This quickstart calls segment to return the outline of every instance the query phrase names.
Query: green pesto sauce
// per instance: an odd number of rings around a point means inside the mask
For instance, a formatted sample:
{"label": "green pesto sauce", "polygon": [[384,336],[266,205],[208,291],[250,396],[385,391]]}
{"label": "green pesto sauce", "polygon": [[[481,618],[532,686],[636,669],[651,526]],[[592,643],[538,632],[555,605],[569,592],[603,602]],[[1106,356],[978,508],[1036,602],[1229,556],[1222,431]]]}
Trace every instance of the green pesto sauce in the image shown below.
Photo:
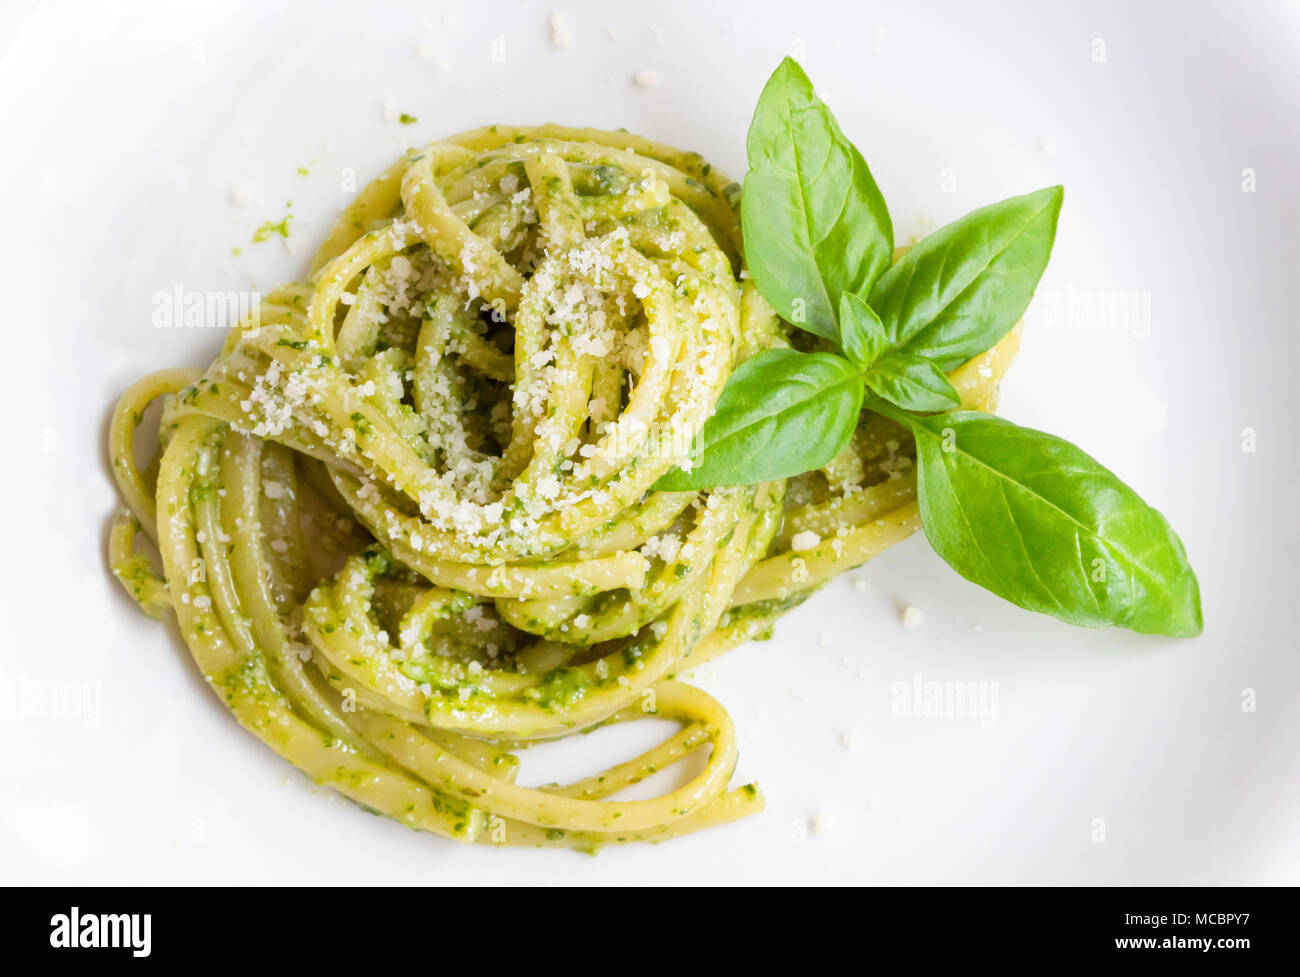
{"label": "green pesto sauce", "polygon": [[526,696],[543,708],[550,710],[573,706],[584,698],[591,690],[600,686],[600,682],[593,679],[585,669],[574,667],[560,667],[546,673],[539,684],[525,692]]}
{"label": "green pesto sauce", "polygon": [[277,223],[269,220],[262,223],[253,234],[252,241],[256,243],[261,243],[276,235],[287,240],[290,236],[290,224],[293,218],[293,214],[288,214]]}

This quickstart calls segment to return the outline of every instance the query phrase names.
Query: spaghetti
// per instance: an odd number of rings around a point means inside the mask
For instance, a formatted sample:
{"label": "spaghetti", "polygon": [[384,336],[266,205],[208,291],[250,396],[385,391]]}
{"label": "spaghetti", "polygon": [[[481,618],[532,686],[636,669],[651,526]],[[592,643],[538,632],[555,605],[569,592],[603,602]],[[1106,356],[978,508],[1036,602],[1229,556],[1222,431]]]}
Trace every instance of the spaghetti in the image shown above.
{"label": "spaghetti", "polygon": [[[755,636],[833,577],[866,561],[918,528],[912,442],[903,428],[865,412],[850,446],[825,469],[783,482],[691,492],[655,492],[654,483],[680,460],[736,364],[764,348],[810,341],[787,331],[745,276],[737,211],[740,188],[698,157],[623,132],[495,126],[462,134],[403,157],[357,196],[316,256],[307,282],[277,287],[235,331],[207,371],[170,370],[147,377],[125,393],[113,418],[109,450],[126,509],[113,520],[112,570],[150,616],[172,611],[199,668],[241,724],[318,782],[409,826],[465,842],[579,847],[673,837],[760,810],[756,786],[729,786],[738,751],[732,723],[718,702],[675,676]],[[647,716],[678,721],[681,731],[636,758],[566,787],[516,785],[519,751],[538,741]],[[1015,334],[950,375],[969,408],[988,409],[1018,340]],[[701,750],[704,766],[682,786],[651,800],[611,800],[620,790]],[[158,458],[140,469],[133,436],[149,404],[164,400]],[[161,571],[136,546],[141,531],[159,550]]]}

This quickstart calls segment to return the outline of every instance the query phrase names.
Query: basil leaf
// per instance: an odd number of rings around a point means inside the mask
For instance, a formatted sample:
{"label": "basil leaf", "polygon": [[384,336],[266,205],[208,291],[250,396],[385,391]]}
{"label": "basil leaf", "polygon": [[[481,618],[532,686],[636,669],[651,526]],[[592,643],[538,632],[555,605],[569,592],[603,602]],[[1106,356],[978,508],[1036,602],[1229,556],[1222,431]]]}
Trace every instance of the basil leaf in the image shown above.
{"label": "basil leaf", "polygon": [[1198,584],[1180,541],[1164,517],[1115,476],[1080,449],[1059,438],[985,414],[969,412],[919,417],[884,407],[881,412],[911,428],[918,451],[920,513],[926,534],[937,553],[963,576],[1021,607],[1053,615],[1071,624],[1089,626],[1119,625],[1139,632],[1183,636],[1196,635],[1203,629]]}
{"label": "basil leaf", "polygon": [[944,373],[930,360],[901,353],[890,353],[877,361],[867,371],[864,378],[867,387],[879,396],[901,408],[911,411],[946,411],[962,405],[960,395]]}
{"label": "basil leaf", "polygon": [[788,349],[769,349],[742,363],[725,385],[715,412],[696,437],[692,450],[693,464],[689,472],[676,468],[662,476],[653,488],[662,491],[681,491],[725,485],[746,485],[786,478],[823,467],[846,446],[858,422],[864,391],[858,370],[844,358],[828,353],[802,353]]}
{"label": "basil leaf", "polygon": [[861,297],[853,293],[844,293],[840,299],[839,318],[841,339],[840,344],[845,355],[860,368],[864,368],[876,360],[889,344],[889,338],[884,326],[875,312]]}
{"label": "basil leaf", "polygon": [[741,212],[746,261],[760,293],[786,321],[838,344],[840,340],[835,318],[843,292],[866,293],[892,259],[893,235],[888,209],[861,154],[843,134],[827,106],[815,94],[810,81],[796,62],[787,57],[776,69],[763,89],[749,130],[747,148],[749,167],[743,190]]}
{"label": "basil leaf", "polygon": [[927,236],[881,276],[870,294],[870,304],[879,314],[894,344],[903,352],[931,359],[946,372],[996,344],[1022,317],[1050,257],[1064,191],[1058,185],[979,209]]}

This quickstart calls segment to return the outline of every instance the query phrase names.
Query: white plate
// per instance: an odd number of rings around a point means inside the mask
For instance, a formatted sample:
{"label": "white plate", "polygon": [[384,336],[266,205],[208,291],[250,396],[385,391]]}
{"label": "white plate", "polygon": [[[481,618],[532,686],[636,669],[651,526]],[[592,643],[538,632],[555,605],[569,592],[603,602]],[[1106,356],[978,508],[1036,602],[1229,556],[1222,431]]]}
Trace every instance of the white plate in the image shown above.
{"label": "white plate", "polygon": [[[7,748],[0,809],[6,880],[34,882],[176,882],[465,883],[495,880],[642,881],[1300,881],[1300,660],[1297,655],[1296,404],[1300,14],[1293,3],[1088,3],[1071,12],[1033,2],[926,5],[566,2],[574,43],[560,50],[548,42],[549,3],[249,3],[6,4],[0,32],[0,206],[8,436],[0,705]],[[1024,350],[1004,387],[1003,413],[1073,439],[1126,478],[1173,520],[1201,577],[1206,631],[1188,642],[1079,630],[1024,613],[961,581],[916,537],[864,569],[865,593],[840,580],[780,624],[775,640],[736,651],[698,677],[734,711],[743,743],[740,776],[759,780],[770,804],[760,817],[663,845],[607,850],[599,856],[461,847],[368,816],[312,786],[234,723],[202,682],[177,637],[138,615],[103,568],[112,493],[103,444],[110,404],[133,377],[162,365],[207,363],[221,341],[217,333],[150,326],[157,291],[263,288],[296,275],[348,195],[339,189],[347,167],[365,181],[409,144],[496,120],[626,127],[701,152],[739,178],[748,119],[765,75],[792,50],[864,152],[890,202],[902,240],[999,198],[1060,181],[1068,189],[1054,257],[1029,318]],[[981,682],[992,721],[897,717],[913,682]],[[83,719],[42,715],[37,696],[86,683],[91,710]],[[298,253],[248,239],[292,198]],[[526,765],[539,779],[580,765],[554,751]],[[899,606],[920,607],[924,625],[903,630]],[[413,127],[384,120],[385,105],[420,117]],[[635,87],[632,73],[656,69],[659,87]],[[228,195],[238,185],[253,199],[239,208]]]}

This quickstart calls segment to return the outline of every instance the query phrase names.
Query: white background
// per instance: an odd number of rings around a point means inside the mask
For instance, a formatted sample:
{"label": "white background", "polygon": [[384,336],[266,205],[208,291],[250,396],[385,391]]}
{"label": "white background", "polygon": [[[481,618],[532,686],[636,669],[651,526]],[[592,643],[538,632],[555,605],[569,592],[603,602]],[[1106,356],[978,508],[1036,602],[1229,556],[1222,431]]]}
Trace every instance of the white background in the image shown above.
{"label": "white background", "polygon": [[[5,335],[5,553],[0,562],[0,695],[5,760],[0,785],[0,881],[462,883],[493,881],[1300,881],[1300,664],[1297,660],[1295,371],[1300,81],[1300,7],[1293,3],[638,3],[16,3],[0,5],[0,279]],[[625,127],[701,153],[740,178],[745,130],[764,77],[793,51],[868,159],[906,241],[979,205],[1056,182],[1067,187],[1055,253],[1029,318],[1023,352],[1004,386],[1003,414],[1073,439],[1131,482],[1179,528],[1204,589],[1205,635],[1185,642],[1075,629],[1022,612],[961,581],[916,537],[863,569],[864,593],[841,580],[781,622],[775,640],[739,650],[698,677],[734,711],[743,745],[739,777],[758,779],[770,803],[755,819],[665,844],[582,854],[461,847],[369,816],[312,785],[237,726],[202,682],[178,637],[140,616],[104,570],[108,516],[115,504],[103,443],[112,402],[133,378],[163,365],[207,363],[221,342],[218,332],[152,328],[152,298],[159,290],[264,288],[297,275],[348,195],[339,189],[345,167],[367,180],[408,145],[492,121]],[[921,681],[975,681],[997,690],[997,722],[897,718],[897,687]],[[58,683],[87,683],[103,697],[98,721],[39,716],[25,697]],[[578,770],[612,745],[598,736],[524,761],[534,782]],[[248,241],[258,223],[282,216],[292,198],[297,251]],[[1089,317],[1086,302],[1114,293],[1150,318]],[[570,12],[572,47],[550,45],[546,17],[558,6]],[[420,117],[415,127],[384,120],[385,106]],[[924,625],[902,629],[903,605],[921,608]],[[631,84],[641,68],[659,72],[658,88]],[[253,196],[242,208],[228,194],[237,184]]]}

